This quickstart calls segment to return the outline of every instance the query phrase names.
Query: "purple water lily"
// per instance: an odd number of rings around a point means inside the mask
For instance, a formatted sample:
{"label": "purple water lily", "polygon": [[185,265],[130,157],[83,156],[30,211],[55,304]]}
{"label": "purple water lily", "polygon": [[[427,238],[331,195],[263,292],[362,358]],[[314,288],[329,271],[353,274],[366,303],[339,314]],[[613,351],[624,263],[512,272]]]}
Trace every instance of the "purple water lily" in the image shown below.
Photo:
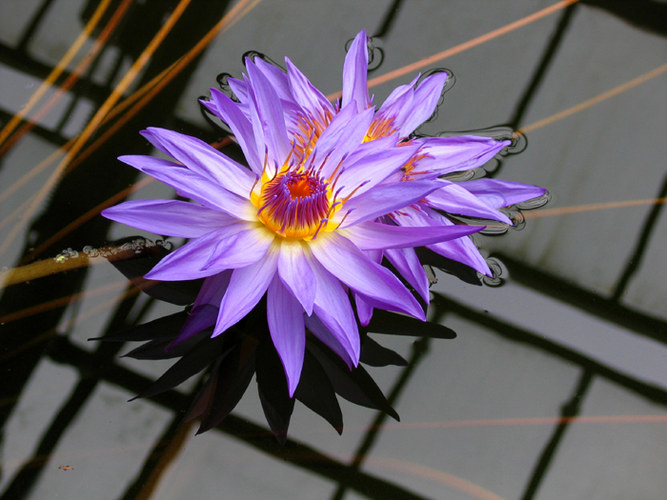
{"label": "purple water lily", "polygon": [[396,89],[376,112],[366,87],[367,37],[363,31],[355,39],[344,64],[342,101],[333,106],[287,58],[285,72],[261,60],[246,60],[247,76],[229,82],[239,102],[214,89],[205,105],[228,125],[246,157],[248,169],[197,138],[154,127],[141,132],[147,140],[175,161],[146,156],[122,156],[120,160],[167,184],[194,203],[172,200],[129,201],[103,211],[104,217],[162,235],[189,238],[189,242],[160,261],[145,277],[162,281],[206,278],[176,344],[213,325],[213,336],[220,335],[247,315],[265,295],[270,335],[284,367],[290,398],[298,386],[303,363],[306,327],[353,368],[359,363],[360,343],[357,322],[348,292],[354,294],[360,322],[367,323],[374,307],[405,313],[424,320],[424,311],[410,291],[381,262],[384,255],[423,298],[428,301],[426,277],[413,247],[424,246],[488,274],[486,263],[467,236],[485,227],[453,223],[444,212],[511,222],[496,208],[544,194],[541,188],[492,180],[453,183],[439,176],[480,166],[508,144],[485,137],[415,138],[410,135],[435,110],[446,76],[443,72]]}
{"label": "purple water lily", "polygon": [[[438,187],[418,201],[383,216],[380,222],[404,227],[443,228],[456,224],[445,214],[491,220],[511,225],[511,220],[498,209],[544,195],[546,190],[538,186],[487,178],[461,182],[451,182],[442,176],[480,167],[509,145],[510,141],[475,135],[463,135],[447,137],[413,137],[415,130],[435,112],[448,75],[444,72],[435,73],[421,80],[419,74],[410,84],[398,86],[375,111],[367,84],[369,38],[362,30],[353,41],[344,62],[342,101],[335,106],[319,93],[286,57],[286,72],[259,58],[245,61],[248,73],[243,80],[229,79],[229,84],[239,101],[236,107],[231,106],[231,100],[216,89],[211,89],[212,98],[203,104],[229,125],[237,136],[241,131],[233,127],[231,111],[243,113],[248,120],[252,120],[253,97],[249,90],[260,73],[273,86],[285,116],[285,128],[292,143],[299,145],[299,150],[308,150],[338,113],[353,107],[360,114],[372,112],[372,118],[360,145],[351,154],[350,160],[383,153],[389,158],[397,152],[397,146],[413,153],[399,170],[390,161],[386,168],[381,161],[374,164],[380,171],[373,174],[379,177],[385,176],[384,183],[431,180]],[[379,263],[384,256],[413,288],[428,302],[428,279],[414,249],[410,247],[385,248],[365,252],[374,262]],[[462,237],[425,245],[431,250],[445,257],[462,263],[490,277],[491,271],[471,238]],[[372,306],[363,296],[354,293],[361,324],[367,324],[372,314]],[[366,241],[371,236],[361,227],[351,227],[348,232],[354,235],[356,241]]]}
{"label": "purple water lily", "polygon": [[282,361],[291,397],[298,384],[304,356],[305,325],[352,368],[359,362],[359,336],[353,309],[348,298],[348,288],[372,306],[406,313],[424,320],[424,312],[408,289],[390,271],[370,258],[365,252],[425,245],[450,240],[478,231],[480,227],[455,226],[429,227],[401,227],[378,223],[376,218],[417,202],[440,187],[430,179],[407,183],[387,180],[415,154],[416,146],[392,146],[358,151],[374,116],[372,108],[359,112],[355,102],[343,107],[326,123],[318,121],[311,104],[321,97],[294,68],[287,70],[300,111],[303,122],[313,127],[307,145],[289,139],[283,106],[269,80],[250,63],[247,91],[250,99],[246,117],[232,101],[219,95],[218,103],[244,152],[250,168],[244,167],[198,139],[169,130],[150,128],[141,133],[158,149],[177,161],[145,156],[122,156],[120,160],[175,188],[177,193],[194,201],[158,200],[129,201],[103,211],[105,217],[159,234],[189,238],[189,242],[160,261],[145,277],[157,280],[185,280],[206,278],[189,320],[175,342],[180,342],[214,323],[213,337],[221,334],[245,316],[266,293],[267,317],[272,339]]}

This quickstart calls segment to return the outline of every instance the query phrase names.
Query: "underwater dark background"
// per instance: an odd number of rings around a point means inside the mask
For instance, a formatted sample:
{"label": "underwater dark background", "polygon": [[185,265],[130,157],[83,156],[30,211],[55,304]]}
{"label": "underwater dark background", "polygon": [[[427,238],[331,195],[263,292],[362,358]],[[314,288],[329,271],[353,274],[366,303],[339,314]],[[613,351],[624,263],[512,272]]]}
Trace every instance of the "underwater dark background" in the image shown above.
{"label": "underwater dark background", "polygon": [[[441,1],[437,0],[309,1],[5,0],[0,7],[0,130],[13,132],[0,140],[0,498],[254,498],[661,499],[667,489],[667,309],[667,223],[663,209],[667,191],[665,160],[667,44],[666,5],[657,1]],[[163,394],[127,402],[162,374],[173,362],[122,358],[133,346],[88,340],[182,310],[141,294],[104,256],[107,243],[129,237],[157,238],[100,218],[98,211],[125,198],[171,197],[171,189],[148,181],[115,159],[118,155],[150,153],[150,146],[137,132],[148,125],[172,128],[212,142],[224,140],[224,132],[205,121],[197,101],[223,72],[240,77],[243,54],[253,49],[280,63],[286,55],[327,95],[339,92],[345,45],[362,28],[375,37],[377,68],[369,75],[376,103],[420,71],[446,67],[457,77],[434,118],[419,131],[429,134],[471,131],[493,134],[501,126],[524,131],[518,152],[487,164],[489,175],[546,187],[552,195],[547,207],[522,213],[526,220],[503,235],[482,236],[475,241],[502,269],[501,278],[477,287],[436,269],[430,317],[458,333],[454,340],[376,334],[375,339],[402,354],[408,366],[368,367],[402,420],[340,400],[345,428],[342,436],[304,406],[296,404],[286,444],[280,445],[268,430],[253,383],[229,419],[198,437],[196,422],[182,424],[197,378]],[[44,81],[55,82],[35,107],[30,102]],[[88,31],[70,60],[62,62],[86,27]],[[32,123],[11,121],[28,106]]]}

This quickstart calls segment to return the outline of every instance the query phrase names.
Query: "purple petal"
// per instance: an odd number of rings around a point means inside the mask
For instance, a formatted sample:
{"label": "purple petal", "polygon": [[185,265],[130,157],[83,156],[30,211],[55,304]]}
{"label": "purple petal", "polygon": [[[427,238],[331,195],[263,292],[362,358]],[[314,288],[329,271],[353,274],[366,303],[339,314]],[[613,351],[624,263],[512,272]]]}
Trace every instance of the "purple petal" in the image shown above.
{"label": "purple petal", "polygon": [[428,195],[426,199],[427,204],[432,207],[448,213],[497,220],[512,225],[511,220],[504,214],[489,206],[485,202],[468,191],[458,183],[453,183],[446,181],[440,181],[443,186],[442,188]]}
{"label": "purple petal", "polygon": [[118,159],[174,188],[179,195],[189,198],[207,207],[215,209],[237,218],[245,220],[256,220],[256,211],[248,199],[240,197],[228,191],[221,186],[200,175],[174,163],[149,156],[137,155],[120,156]]}
{"label": "purple petal", "polygon": [[370,106],[367,83],[368,61],[368,38],[364,29],[356,35],[356,36],[349,48],[345,59],[343,71],[342,94],[342,108],[352,102],[356,102],[357,111],[362,111]]}
{"label": "purple petal", "polygon": [[424,79],[415,90],[410,108],[410,113],[401,116],[401,122],[396,121],[395,126],[399,131],[400,137],[405,137],[412,133],[415,129],[432,116],[435,110],[442,93],[443,87],[447,76],[447,72],[440,72],[432,75]]}
{"label": "purple petal", "polygon": [[[485,260],[473,242],[469,237],[463,237],[457,239],[426,246],[430,249],[448,258],[467,265],[484,274],[491,276],[491,272]],[[405,212],[410,215],[397,215],[395,216],[399,224],[403,226],[422,226],[426,225],[441,226],[454,226],[454,224],[445,217],[433,210],[425,207],[421,210],[410,209]]]}
{"label": "purple petal", "polygon": [[174,158],[193,171],[216,182],[229,191],[243,197],[248,196],[257,178],[252,172],[224,155],[200,139],[170,130],[150,127],[140,133],[157,148]]}
{"label": "purple petal", "polygon": [[351,359],[349,353],[340,344],[337,339],[323,323],[320,318],[315,315],[310,316],[305,318],[305,323],[307,327],[313,334],[317,338],[338,355],[347,365],[351,371],[358,363],[358,359],[356,362]]}
{"label": "purple petal", "polygon": [[172,281],[192,280],[217,274],[218,270],[214,269],[203,269],[203,265],[207,262],[210,256],[220,241],[230,237],[247,228],[245,223],[233,224],[210,232],[187,243],[180,248],[172,252],[161,260],[150,272],[144,276],[148,279]]}
{"label": "purple petal", "polygon": [[344,204],[343,209],[338,212],[339,216],[345,218],[341,225],[342,228],[351,226],[358,223],[376,218],[406,207],[422,199],[432,192],[440,188],[439,183],[432,181],[407,181],[377,186],[373,189],[365,192],[359,196],[352,198]]}
{"label": "purple petal", "polygon": [[458,183],[474,195],[477,196],[490,206],[496,208],[505,207],[532,199],[543,195],[547,192],[544,188],[532,185],[503,180],[485,178],[476,180]]}
{"label": "purple petal", "polygon": [[247,266],[255,263],[264,256],[276,237],[264,228],[262,224],[258,223],[246,229],[231,235],[218,243],[211,253],[209,258],[202,267],[203,270],[214,270],[219,271]]}
{"label": "purple petal", "polygon": [[266,254],[265,258],[249,266],[234,270],[229,285],[221,303],[215,329],[212,336],[214,337],[221,334],[228,328],[236,323],[255,307],[264,294],[277,270],[278,247],[274,245]]}
{"label": "purple petal", "polygon": [[199,293],[190,313],[177,337],[167,348],[167,350],[207,328],[211,327],[215,324],[218,311],[218,307],[223,295],[227,288],[231,275],[231,271],[227,271],[217,275],[206,278]]}
{"label": "purple petal", "polygon": [[373,118],[373,109],[370,108],[358,114],[353,106],[348,106],[335,115],[331,122],[324,131],[318,140],[310,156],[310,161],[316,164],[319,162],[323,164],[321,173],[322,177],[328,177],[335,171],[341,161],[361,144]]}
{"label": "purple petal", "polygon": [[273,64],[267,62],[260,57],[256,57],[252,60],[258,70],[259,69],[269,82],[276,93],[281,100],[292,100],[292,96],[289,82],[286,72]]}
{"label": "purple petal", "polygon": [[429,300],[428,279],[421,263],[414,249],[410,248],[401,248],[399,249],[390,249],[385,251],[384,254],[389,261],[400,275],[415,289],[428,305]]}
{"label": "purple petal", "polygon": [[365,255],[349,240],[336,233],[329,233],[324,237],[318,238],[310,242],[310,247],[315,258],[321,263],[324,268],[341,281],[361,295],[373,305],[380,304],[383,308],[407,313],[424,320],[424,313],[418,303],[411,294],[389,270],[373,262]]}
{"label": "purple petal", "polygon": [[[348,358],[355,367],[358,363],[360,354],[360,339],[354,313],[347,292],[338,280],[323,268],[317,261],[313,260],[311,265],[316,282],[316,292],[314,304],[314,313],[322,321],[335,340],[335,343],[341,345],[347,356],[340,356],[344,359]],[[330,343],[323,339],[332,349],[337,350]]]}
{"label": "purple petal", "polygon": [[285,58],[287,69],[287,74],[292,95],[295,101],[314,118],[320,120],[323,118],[325,112],[334,113],[333,107],[325,96],[316,88],[311,83],[303,73],[287,58]]}
{"label": "purple petal", "polygon": [[371,321],[374,308],[367,302],[358,294],[354,294],[355,302],[357,311],[357,315],[362,326],[367,326]]}
{"label": "purple petal", "polygon": [[292,398],[298,385],[303,364],[306,340],[304,326],[304,313],[299,303],[285,287],[276,274],[269,285],[267,293],[267,319],[272,340],[283,365],[287,381],[289,396]]}
{"label": "purple petal", "polygon": [[[371,154],[360,157],[352,164],[346,161],[345,166],[338,179],[337,186],[340,190],[340,196],[345,197],[356,189],[354,196],[358,196],[379,184],[403,166],[418,151],[419,145],[406,145],[398,147],[393,147]],[[380,140],[370,142],[379,142]]]}
{"label": "purple petal", "polygon": [[210,90],[212,99],[220,117],[230,128],[235,138],[242,150],[249,165],[256,174],[261,174],[263,166],[264,149],[259,147],[255,140],[255,138],[250,121],[239,108],[238,104],[233,101],[219,90],[212,88]]}
{"label": "purple petal", "polygon": [[419,227],[404,227],[369,221],[347,228],[341,232],[355,244],[360,250],[381,250],[395,248],[418,247],[459,238],[482,230],[485,226],[468,226],[464,225],[436,226],[431,225]]}
{"label": "purple petal", "polygon": [[250,60],[246,58],[246,65],[251,85],[251,96],[259,122],[265,143],[269,154],[274,163],[280,167],[288,157],[291,147],[288,139],[284,114],[281,102],[271,83],[262,72],[261,73]]}
{"label": "purple petal", "polygon": [[312,315],[316,286],[315,278],[306,258],[304,244],[298,241],[293,242],[283,241],[280,247],[280,252],[278,260],[278,269],[279,275],[285,285],[292,293],[303,307],[307,315]]}
{"label": "purple petal", "polygon": [[486,163],[505,147],[510,144],[510,141],[500,141],[487,137],[465,135],[461,136],[420,138],[416,141],[422,144],[420,152],[429,155],[418,161],[419,170],[429,169],[432,173],[440,175],[475,168]]}
{"label": "purple petal", "polygon": [[[414,88],[421,75],[417,75],[410,84],[402,85],[395,88],[385,100],[378,111],[378,116],[385,118],[391,117],[395,119],[402,113],[409,113],[410,109],[409,104],[412,100],[414,93]],[[401,118],[401,124],[404,119]]]}
{"label": "purple petal", "polygon": [[140,229],[162,235],[187,238],[193,238],[201,236],[217,228],[233,223],[236,219],[219,211],[182,201],[156,199],[158,200],[146,200],[128,201],[106,209],[101,212],[104,217]]}

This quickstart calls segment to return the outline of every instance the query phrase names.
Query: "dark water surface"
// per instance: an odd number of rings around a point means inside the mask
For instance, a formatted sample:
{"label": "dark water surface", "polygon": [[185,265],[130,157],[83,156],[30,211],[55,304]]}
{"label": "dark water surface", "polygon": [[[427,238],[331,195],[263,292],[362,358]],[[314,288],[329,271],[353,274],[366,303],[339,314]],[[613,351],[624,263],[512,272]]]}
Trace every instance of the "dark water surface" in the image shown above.
{"label": "dark water surface", "polygon": [[[664,1],[400,1],[167,1],[5,0],[0,7],[0,125],[13,133],[0,139],[0,424],[0,499],[231,498],[662,499],[667,491],[667,222],[663,208],[667,189],[665,157],[667,54]],[[408,366],[369,369],[402,418],[400,422],[341,400],[345,426],[342,436],[302,405],[296,405],[286,446],[278,445],[267,429],[253,383],[230,418],[206,434],[194,436],[196,425],[180,423],[197,379],[161,396],[126,402],[166,370],[172,362],[120,358],[130,347],[86,340],[180,310],[137,293],[97,251],[113,240],[142,233],[99,217],[99,210],[124,198],[170,198],[174,193],[114,159],[121,154],[150,154],[149,144],[136,133],[147,125],[171,128],[214,142],[223,136],[202,117],[196,98],[206,94],[220,72],[241,75],[243,53],[254,49],[280,62],[286,54],[326,95],[339,91],[346,42],[365,27],[385,56],[373,79],[436,54],[440,56],[372,88],[378,104],[397,85],[409,82],[417,71],[446,66],[457,78],[434,119],[420,130],[430,134],[507,126],[525,131],[528,148],[488,166],[494,176],[548,187],[552,198],[546,208],[525,212],[525,223],[501,236],[484,236],[477,243],[503,267],[503,286],[472,286],[437,270],[431,315],[459,334],[453,340],[419,340],[412,337],[376,336],[409,360]],[[162,72],[197,45],[226,14],[227,23],[181,71]],[[35,107],[31,101],[55,69],[60,74]],[[33,122],[13,124],[12,117],[29,106]],[[150,41],[169,21],[182,12],[164,39]],[[154,53],[134,74],[133,65],[149,45]],[[71,49],[86,25],[94,24],[78,50]],[[60,149],[73,139],[68,157]],[[40,111],[52,97],[49,113]]]}

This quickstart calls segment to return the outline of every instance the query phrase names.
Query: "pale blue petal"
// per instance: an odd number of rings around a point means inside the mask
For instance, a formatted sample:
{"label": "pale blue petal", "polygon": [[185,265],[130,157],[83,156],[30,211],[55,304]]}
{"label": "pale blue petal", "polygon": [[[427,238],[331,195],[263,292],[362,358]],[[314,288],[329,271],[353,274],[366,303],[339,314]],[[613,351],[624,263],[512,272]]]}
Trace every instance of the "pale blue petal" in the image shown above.
{"label": "pale blue petal", "polygon": [[424,313],[418,303],[412,295],[389,270],[373,262],[365,255],[349,240],[336,233],[328,233],[326,237],[318,238],[309,243],[314,256],[327,271],[373,304],[380,304],[383,308],[407,313],[424,320]]}
{"label": "pale blue petal", "polygon": [[444,187],[428,195],[426,199],[427,204],[432,207],[448,213],[480,218],[493,219],[508,224],[512,224],[511,220],[504,214],[486,204],[484,201],[468,191],[458,183],[454,183],[446,181],[439,181]]}
{"label": "pale blue petal", "polygon": [[229,285],[221,303],[216,325],[212,336],[214,337],[221,334],[231,326],[235,324],[254,308],[266,291],[277,270],[278,247],[274,246],[266,253],[265,257],[256,263],[246,267],[234,270]]}
{"label": "pale blue petal", "polygon": [[458,183],[463,187],[492,207],[497,208],[505,207],[539,197],[547,193],[544,188],[532,185],[497,179],[484,178],[476,180]]}
{"label": "pale blue petal", "polygon": [[356,35],[356,36],[349,48],[345,59],[343,71],[342,94],[342,99],[341,103],[343,107],[352,102],[356,103],[357,110],[361,111],[367,108],[370,104],[367,83],[368,61],[368,38],[364,29]]}
{"label": "pale blue petal", "polygon": [[298,241],[285,241],[281,243],[278,261],[278,269],[279,275],[285,286],[289,289],[299,302],[308,315],[312,314],[313,304],[315,299],[316,281],[305,254],[308,251],[305,243]]}
{"label": "pale blue petal", "polygon": [[140,229],[160,235],[188,238],[195,238],[222,226],[234,223],[236,219],[219,211],[182,201],[172,200],[150,199],[152,200],[138,200],[128,201],[106,209],[101,212],[104,217]]}
{"label": "pale blue petal", "polygon": [[293,397],[298,385],[302,369],[306,342],[303,310],[298,302],[284,286],[276,274],[268,287],[267,296],[267,319],[272,340],[283,365],[287,381],[289,397]]}

